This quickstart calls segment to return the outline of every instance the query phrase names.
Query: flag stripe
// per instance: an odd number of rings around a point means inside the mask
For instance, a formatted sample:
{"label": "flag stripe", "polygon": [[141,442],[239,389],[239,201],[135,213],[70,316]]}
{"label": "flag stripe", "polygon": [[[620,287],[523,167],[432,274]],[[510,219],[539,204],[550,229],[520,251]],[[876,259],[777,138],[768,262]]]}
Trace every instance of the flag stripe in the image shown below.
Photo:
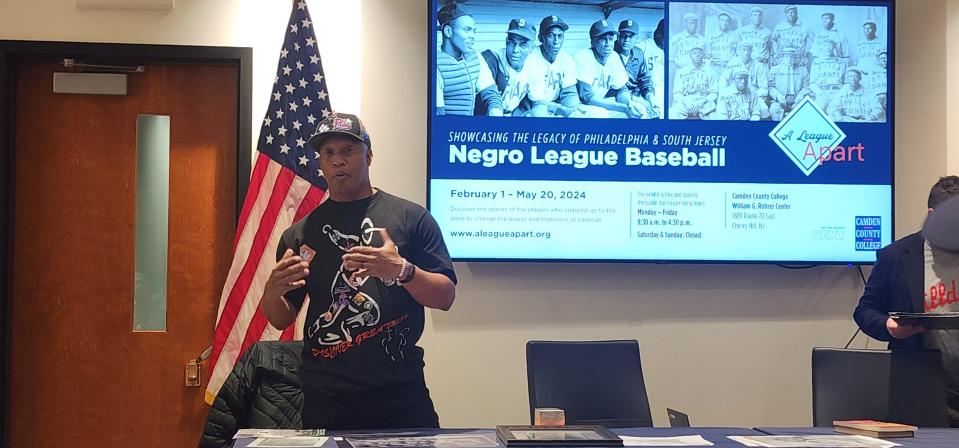
{"label": "flag stripe", "polygon": [[[253,244],[239,276],[231,289],[215,332],[215,341],[224,341],[224,346],[227,341],[227,337],[235,327],[240,310],[246,306],[242,302],[249,291],[251,284],[269,241],[269,235],[274,233],[280,210],[290,193],[290,186],[295,175],[290,171],[282,167],[273,188],[271,196],[253,239]],[[217,352],[215,344],[213,352]]]}
{"label": "flag stripe", "polygon": [[[248,259],[256,234],[260,229],[256,226],[244,226],[243,230],[237,233],[239,237],[234,253],[233,261],[221,294],[217,321],[219,326],[223,310],[227,305],[227,301]],[[246,219],[256,224],[261,222],[274,193],[273,188],[258,188],[258,194],[254,196],[248,194],[247,198],[255,200]],[[278,164],[263,153],[259,153],[257,166],[265,166],[263,181],[265,186],[274,185],[278,176],[283,169],[282,165]]]}
{"label": "flag stripe", "polygon": [[242,234],[245,229],[250,214],[253,208],[262,186],[264,185],[263,181],[267,174],[271,159],[262,153],[259,153],[252,173],[243,207],[238,223],[238,227],[235,234],[234,250],[236,250]]}
{"label": "flag stripe", "polygon": [[[304,217],[315,208],[318,202],[324,196],[324,192],[311,186],[304,180],[297,178],[293,182],[299,185],[293,185],[293,191],[301,191],[305,187],[307,192],[300,204],[291,222],[296,222]],[[272,336],[267,330],[268,322],[264,314],[257,308],[254,313],[246,332],[240,351],[241,354],[252,344],[264,337],[264,335]]]}
{"label": "flag stripe", "polygon": [[[261,295],[275,262],[275,254],[260,253],[256,259],[258,263],[254,269],[243,269],[256,274],[245,283],[249,286],[242,296],[235,322],[229,329],[229,334],[225,336],[224,346],[220,352],[220,357],[225,357],[224,362],[215,362],[213,377],[227,376],[236,360],[251,345],[259,340],[276,340],[281,333],[269,326],[265,317],[259,309]],[[261,222],[260,229],[273,228],[266,246],[275,248],[282,234],[293,222],[309,213],[323,197],[325,193],[301,178],[291,177],[292,181],[287,189],[289,194],[282,198],[283,207],[277,211],[267,210],[266,214],[275,216],[277,222]],[[293,173],[282,167],[276,184],[286,184],[286,178]],[[277,200],[270,198],[271,204]],[[247,265],[253,260],[252,255]],[[237,282],[244,282],[242,278]]]}

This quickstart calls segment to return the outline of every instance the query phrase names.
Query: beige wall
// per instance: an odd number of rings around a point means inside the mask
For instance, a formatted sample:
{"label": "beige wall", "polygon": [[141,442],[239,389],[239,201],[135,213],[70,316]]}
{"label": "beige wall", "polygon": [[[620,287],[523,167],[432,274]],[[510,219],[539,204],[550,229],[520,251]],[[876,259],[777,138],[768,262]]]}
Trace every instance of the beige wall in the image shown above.
{"label": "beige wall", "polygon": [[[422,342],[427,351],[427,376],[444,426],[486,426],[527,421],[524,343],[531,339],[587,339],[632,338],[640,340],[654,420],[664,426],[666,405],[687,411],[696,425],[807,425],[811,423],[809,361],[810,347],[843,345],[856,329],[849,316],[861,290],[857,270],[843,267],[820,267],[807,270],[787,270],[772,266],[546,264],[460,263],[458,299],[451,313],[433,313]],[[421,0],[372,0],[356,1],[310,0],[335,108],[362,112],[376,142],[373,176],[377,186],[425,204],[426,80],[426,2]],[[80,11],[73,0],[24,1],[0,0],[0,39],[19,39],[247,46],[254,47],[254,126],[263,118],[288,7],[284,1],[250,0],[179,0],[174,11]],[[946,44],[948,16],[959,16],[958,0],[900,0],[898,7],[896,219],[898,237],[913,231],[921,223],[926,192],[934,177],[959,168],[955,126],[959,93],[946,79],[956,79],[958,58],[944,56],[959,50]],[[859,335],[854,346],[866,346],[866,338]],[[947,31],[959,34],[959,25]]]}

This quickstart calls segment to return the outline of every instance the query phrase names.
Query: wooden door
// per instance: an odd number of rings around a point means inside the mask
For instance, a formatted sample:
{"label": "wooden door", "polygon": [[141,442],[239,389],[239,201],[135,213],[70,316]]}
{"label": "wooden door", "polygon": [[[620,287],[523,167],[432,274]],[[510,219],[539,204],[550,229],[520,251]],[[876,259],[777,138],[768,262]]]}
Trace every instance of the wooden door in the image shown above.
{"label": "wooden door", "polygon": [[[52,73],[59,69],[55,60],[21,61],[15,69],[15,158],[11,322],[9,446],[18,448],[103,446],[130,447],[195,447],[206,415],[202,387],[184,386],[184,364],[211,343],[220,289],[230,265],[236,206],[237,68],[231,65],[147,65],[144,73],[130,75],[128,96],[70,95],[52,93]],[[136,128],[138,114],[170,115],[170,179],[166,332],[133,332]]]}

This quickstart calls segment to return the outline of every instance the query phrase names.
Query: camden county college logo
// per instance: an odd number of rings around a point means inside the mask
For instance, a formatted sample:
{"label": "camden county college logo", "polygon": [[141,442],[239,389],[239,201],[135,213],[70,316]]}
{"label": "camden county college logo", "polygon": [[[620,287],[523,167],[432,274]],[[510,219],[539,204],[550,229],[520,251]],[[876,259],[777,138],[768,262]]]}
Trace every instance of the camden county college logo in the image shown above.
{"label": "camden county college logo", "polygon": [[880,216],[855,216],[855,251],[874,251],[882,248],[881,237],[881,229],[882,221]]}
{"label": "camden county college logo", "polygon": [[769,133],[770,138],[782,149],[803,173],[808,176],[823,163],[823,148],[835,148],[846,136],[818,105],[807,96]]}

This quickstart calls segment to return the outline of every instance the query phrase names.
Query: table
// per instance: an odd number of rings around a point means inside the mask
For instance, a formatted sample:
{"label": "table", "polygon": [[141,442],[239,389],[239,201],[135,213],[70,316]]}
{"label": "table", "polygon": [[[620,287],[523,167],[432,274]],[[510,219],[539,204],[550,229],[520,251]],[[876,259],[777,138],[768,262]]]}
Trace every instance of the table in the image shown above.
{"label": "table", "polygon": [[[610,430],[618,435],[656,437],[665,437],[691,435],[700,435],[714,444],[714,448],[742,448],[742,445],[726,437],[730,435],[764,435],[765,433],[748,428],[711,428],[704,427],[700,428],[614,428]],[[491,429],[427,429],[413,430],[401,430],[377,431],[379,433],[401,434],[411,436],[413,431],[419,436],[459,434],[482,434],[499,443],[495,431]],[[331,431],[328,435],[332,438],[325,443],[323,448],[338,448],[332,437],[346,437],[350,434],[369,434],[368,431],[361,432]],[[251,443],[253,439],[237,439],[233,448],[245,448]]]}
{"label": "table", "polygon": [[[932,448],[954,448],[959,446],[959,428],[920,428],[912,438],[902,438],[888,439],[891,441],[900,444],[905,448],[913,447]],[[839,434],[830,427],[802,428],[765,427],[755,429],[769,435],[798,435],[821,434]]]}

